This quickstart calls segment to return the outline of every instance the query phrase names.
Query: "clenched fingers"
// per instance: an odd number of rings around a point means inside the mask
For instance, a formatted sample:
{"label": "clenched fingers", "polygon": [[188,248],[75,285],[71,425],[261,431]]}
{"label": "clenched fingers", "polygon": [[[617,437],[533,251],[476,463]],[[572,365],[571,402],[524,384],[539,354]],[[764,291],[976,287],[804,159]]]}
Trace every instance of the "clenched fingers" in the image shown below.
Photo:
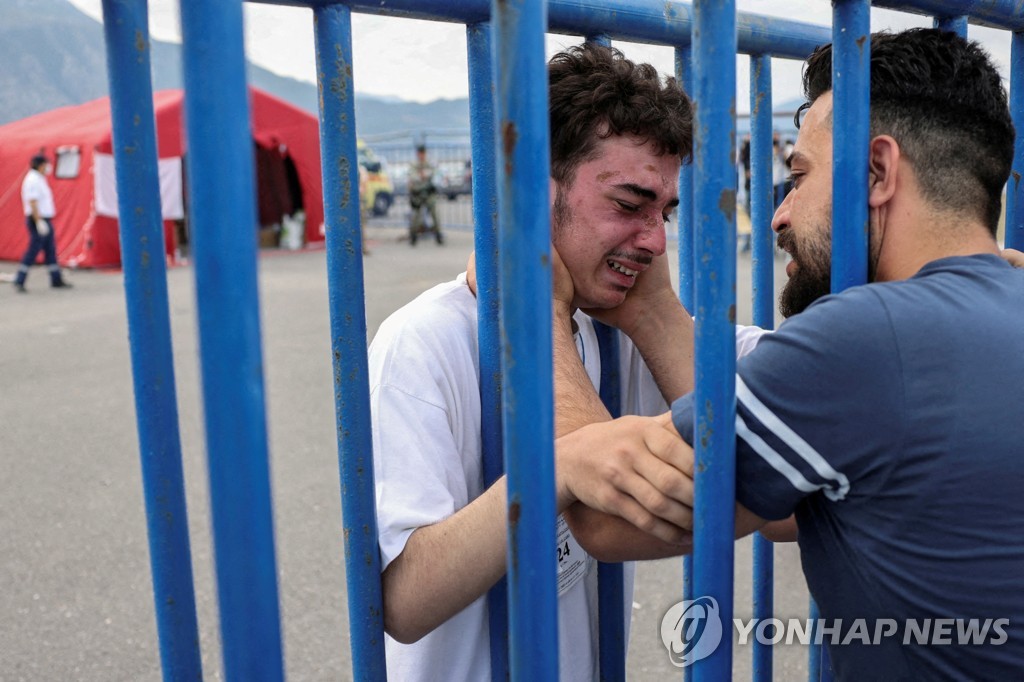
{"label": "clenched fingers", "polygon": [[651,427],[644,430],[643,437],[648,451],[655,455],[662,461],[670,465],[683,474],[692,482],[693,474],[693,450],[677,433],[669,420],[667,428],[664,424],[662,417],[651,418]]}
{"label": "clenched fingers", "polygon": [[[663,542],[674,545],[682,545],[689,541],[692,537],[688,526],[681,526],[651,513],[646,506],[627,494],[619,493],[614,500],[609,500],[609,509],[601,510],[619,517],[639,529]],[[691,521],[687,523],[692,524],[692,512],[688,517]]]}
{"label": "clenched fingers", "polygon": [[[684,529],[692,528],[693,485],[691,476],[686,473],[692,466],[689,450],[681,440],[671,435],[653,419],[632,417],[617,421],[618,438],[603,464],[605,480],[615,491],[626,495],[642,507],[650,518],[635,516],[629,520],[647,533],[656,519]],[[622,509],[608,510],[623,516]]]}

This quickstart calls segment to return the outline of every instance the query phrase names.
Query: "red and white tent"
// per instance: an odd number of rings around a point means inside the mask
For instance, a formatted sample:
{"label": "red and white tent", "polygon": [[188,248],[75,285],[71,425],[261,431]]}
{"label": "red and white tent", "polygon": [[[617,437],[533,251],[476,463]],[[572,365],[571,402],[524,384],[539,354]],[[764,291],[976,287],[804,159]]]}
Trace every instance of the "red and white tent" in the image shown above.
{"label": "red and white tent", "polygon": [[[109,98],[102,98],[82,105],[61,108],[0,126],[0,260],[19,260],[28,242],[19,190],[32,156],[42,152],[55,161],[47,178],[54,193],[57,215],[54,221],[59,262],[74,267],[115,267],[120,265],[117,213],[117,191],[114,168]],[[305,211],[305,242],[323,241],[323,208],[318,126],[315,116],[255,88],[249,88],[261,221],[274,219],[262,216],[287,214],[300,207]],[[184,219],[183,156],[186,150],[183,116],[183,90],[166,90],[155,93],[154,100],[158,149],[161,203],[167,253],[174,253],[174,221]],[[253,225],[253,239],[258,227]]]}

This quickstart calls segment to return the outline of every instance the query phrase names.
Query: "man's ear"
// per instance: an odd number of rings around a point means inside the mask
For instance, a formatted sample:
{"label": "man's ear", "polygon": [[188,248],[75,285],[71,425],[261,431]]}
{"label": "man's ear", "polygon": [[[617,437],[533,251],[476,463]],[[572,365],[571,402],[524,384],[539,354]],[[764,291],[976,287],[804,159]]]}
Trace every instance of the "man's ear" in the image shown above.
{"label": "man's ear", "polygon": [[896,191],[901,151],[897,142],[891,136],[881,135],[871,139],[869,154],[869,180],[868,197],[869,207],[876,208],[883,206],[891,200]]}

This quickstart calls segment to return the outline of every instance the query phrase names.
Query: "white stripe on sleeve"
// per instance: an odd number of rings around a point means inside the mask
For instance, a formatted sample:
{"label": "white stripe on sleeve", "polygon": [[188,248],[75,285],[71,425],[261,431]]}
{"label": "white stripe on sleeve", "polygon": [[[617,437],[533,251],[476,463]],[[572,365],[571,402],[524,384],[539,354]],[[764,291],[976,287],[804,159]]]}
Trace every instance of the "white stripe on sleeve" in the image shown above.
{"label": "white stripe on sleeve", "polygon": [[[837,490],[825,485],[813,487],[823,489],[825,496],[834,501],[844,499],[850,488],[848,477],[837,471],[812,447],[788,426],[757,398],[737,373],[736,378],[736,397],[761,423],[808,464],[823,480],[836,482]],[[780,455],[773,450],[762,440],[766,448],[781,459]],[[770,459],[766,458],[769,464],[778,469]],[[737,414],[737,428],[740,420]],[[748,441],[755,450],[758,450],[753,444]]]}
{"label": "white stripe on sleeve", "polygon": [[741,416],[737,413],[736,420],[736,435],[744,441],[771,466],[788,480],[795,489],[808,493],[812,493],[826,485],[817,486],[811,483],[795,468],[758,435],[750,430]]}

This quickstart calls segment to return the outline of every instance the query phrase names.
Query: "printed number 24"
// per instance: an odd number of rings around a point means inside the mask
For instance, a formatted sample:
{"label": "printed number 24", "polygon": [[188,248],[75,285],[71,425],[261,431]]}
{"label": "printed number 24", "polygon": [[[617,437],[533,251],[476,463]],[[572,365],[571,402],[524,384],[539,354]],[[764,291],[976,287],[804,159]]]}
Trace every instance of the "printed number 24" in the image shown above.
{"label": "printed number 24", "polygon": [[564,545],[557,548],[558,562],[561,562],[569,557],[570,553],[570,548],[567,540]]}

